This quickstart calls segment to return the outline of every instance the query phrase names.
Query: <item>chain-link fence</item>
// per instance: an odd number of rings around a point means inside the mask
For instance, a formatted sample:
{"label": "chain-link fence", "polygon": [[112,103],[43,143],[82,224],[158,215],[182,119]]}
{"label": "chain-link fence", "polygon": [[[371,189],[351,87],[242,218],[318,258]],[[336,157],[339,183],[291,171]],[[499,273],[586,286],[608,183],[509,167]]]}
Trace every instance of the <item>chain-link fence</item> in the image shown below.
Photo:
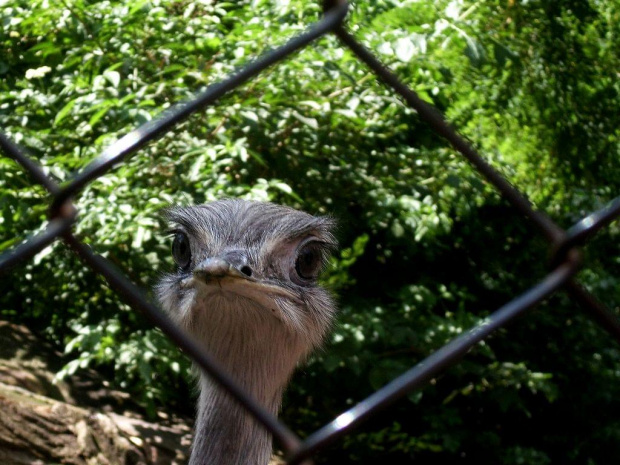
{"label": "chain-link fence", "polygon": [[[69,182],[59,185],[52,179],[16,145],[0,132],[0,145],[5,154],[19,163],[50,195],[49,223],[43,232],[27,239],[23,243],[0,255],[0,274],[6,273],[11,267],[32,257],[54,241],[61,239],[95,272],[105,277],[111,288],[158,327],[253,415],[274,437],[286,454],[287,464],[298,464],[337,440],[380,411],[404,396],[421,387],[462,357],[476,344],[558,290],[566,291],[620,343],[620,320],[573,278],[581,266],[580,247],[602,228],[620,216],[620,196],[605,208],[586,217],[567,230],[561,228],[542,212],[534,209],[527,199],[485,161],[468,142],[446,123],[441,113],[405,85],[368,50],[346,31],[344,23],[348,8],[346,0],[325,1],[325,12],[322,19],[281,47],[270,52],[251,63],[229,78],[208,88],[193,99],[170,109],[157,118],[136,129],[114,143]],[[92,181],[103,175],[151,141],[159,137],[195,112],[202,110],[270,66],[287,57],[319,38],[332,32],[388,86],[403,98],[434,131],[444,137],[459,152],[518,210],[533,223],[549,242],[552,269],[543,280],[493,313],[481,323],[467,331],[361,402],[303,440],[251,398],[184,331],[179,328],[110,262],[94,252],[72,233],[77,211],[72,198]]]}

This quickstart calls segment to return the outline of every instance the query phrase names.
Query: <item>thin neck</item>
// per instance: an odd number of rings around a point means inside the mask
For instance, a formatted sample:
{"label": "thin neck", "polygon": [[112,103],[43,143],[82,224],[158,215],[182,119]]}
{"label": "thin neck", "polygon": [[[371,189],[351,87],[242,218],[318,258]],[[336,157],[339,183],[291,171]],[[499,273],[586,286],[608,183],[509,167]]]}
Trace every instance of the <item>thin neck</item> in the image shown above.
{"label": "thin neck", "polygon": [[[205,348],[240,386],[267,410],[276,415],[280,407],[283,392],[296,365],[308,351],[309,344],[292,332],[263,308],[246,300],[238,301],[215,297],[210,299],[211,308],[207,320],[199,319],[193,329],[195,336],[203,342]],[[272,436],[249,413],[206,375],[202,374],[200,378],[200,394],[194,440],[189,465],[267,465],[272,454]]]}
{"label": "thin neck", "polygon": [[[241,406],[225,392],[204,376],[201,379],[201,391],[196,426],[196,433],[189,465],[267,465],[272,453],[272,436]],[[272,394],[270,399],[260,397],[261,389],[253,389],[249,386],[245,386],[251,395],[275,415],[279,408],[282,396],[282,390]]]}
{"label": "thin neck", "polygon": [[[272,454],[272,436],[223,389],[204,374],[200,378],[200,394],[193,447],[189,465],[267,465]],[[263,327],[264,331],[227,332],[227,344],[223,340],[203,339],[212,342],[207,347],[238,384],[259,403],[273,414],[277,416],[284,390],[295,367],[304,352],[304,348],[297,340]]]}

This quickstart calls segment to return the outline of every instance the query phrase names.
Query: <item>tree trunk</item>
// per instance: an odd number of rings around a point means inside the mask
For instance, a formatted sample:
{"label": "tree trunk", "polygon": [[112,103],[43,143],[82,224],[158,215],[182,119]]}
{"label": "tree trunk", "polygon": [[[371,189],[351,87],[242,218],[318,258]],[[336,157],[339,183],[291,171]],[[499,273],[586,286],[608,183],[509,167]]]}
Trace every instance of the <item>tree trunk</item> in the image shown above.
{"label": "tree trunk", "polygon": [[110,413],[106,414],[93,412],[29,392],[21,388],[0,383],[0,463],[8,465],[23,465],[60,463],[74,465],[112,465],[181,464],[186,461],[189,428],[171,428]]}
{"label": "tree trunk", "polygon": [[[54,374],[63,364],[59,354],[24,327],[0,321],[0,465],[50,465],[54,464],[87,465],[163,465],[186,464],[191,438],[191,430],[185,421],[170,422],[166,425],[144,421],[136,411],[128,394],[106,388],[108,383],[93,370],[85,370],[65,382],[53,382]],[[114,412],[128,412],[122,415]]]}
{"label": "tree trunk", "polygon": [[[63,365],[60,354],[56,353],[50,345],[38,339],[25,327],[0,320],[0,465],[183,465],[187,463],[192,436],[191,420],[183,419],[158,423],[143,420],[128,394],[108,388],[108,383],[93,370],[83,370],[66,381],[54,382],[54,375]],[[269,465],[282,465],[282,461],[275,456]]]}

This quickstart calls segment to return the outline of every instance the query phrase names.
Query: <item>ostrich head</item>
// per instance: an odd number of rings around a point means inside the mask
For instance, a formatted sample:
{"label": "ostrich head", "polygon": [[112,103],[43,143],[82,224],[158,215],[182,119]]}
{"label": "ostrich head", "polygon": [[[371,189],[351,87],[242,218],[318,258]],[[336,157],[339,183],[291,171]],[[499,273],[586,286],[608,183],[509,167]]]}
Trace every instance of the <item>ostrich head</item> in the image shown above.
{"label": "ostrich head", "polygon": [[[335,224],[330,218],[316,217],[290,208],[267,203],[236,200],[223,200],[204,205],[169,209],[165,214],[172,224],[173,239],[172,253],[178,269],[174,272],[163,276],[156,289],[160,302],[176,322],[190,332],[229,372],[231,376],[265,406],[276,413],[285,387],[296,365],[324,338],[334,315],[334,304],[328,292],[317,284],[318,277],[336,243],[332,233]],[[271,438],[204,374],[201,378],[196,437],[190,464],[255,464],[267,463],[271,448]]]}

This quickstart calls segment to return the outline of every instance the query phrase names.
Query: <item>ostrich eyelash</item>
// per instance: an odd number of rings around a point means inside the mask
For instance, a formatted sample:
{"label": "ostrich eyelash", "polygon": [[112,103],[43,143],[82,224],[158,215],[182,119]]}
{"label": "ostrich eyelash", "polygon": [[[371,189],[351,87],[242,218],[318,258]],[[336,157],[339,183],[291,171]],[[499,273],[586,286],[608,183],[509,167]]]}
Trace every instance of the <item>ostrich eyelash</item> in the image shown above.
{"label": "ostrich eyelash", "polygon": [[164,231],[164,235],[167,237],[173,236],[179,233],[182,233],[187,234],[187,232],[180,228],[171,228]]}

